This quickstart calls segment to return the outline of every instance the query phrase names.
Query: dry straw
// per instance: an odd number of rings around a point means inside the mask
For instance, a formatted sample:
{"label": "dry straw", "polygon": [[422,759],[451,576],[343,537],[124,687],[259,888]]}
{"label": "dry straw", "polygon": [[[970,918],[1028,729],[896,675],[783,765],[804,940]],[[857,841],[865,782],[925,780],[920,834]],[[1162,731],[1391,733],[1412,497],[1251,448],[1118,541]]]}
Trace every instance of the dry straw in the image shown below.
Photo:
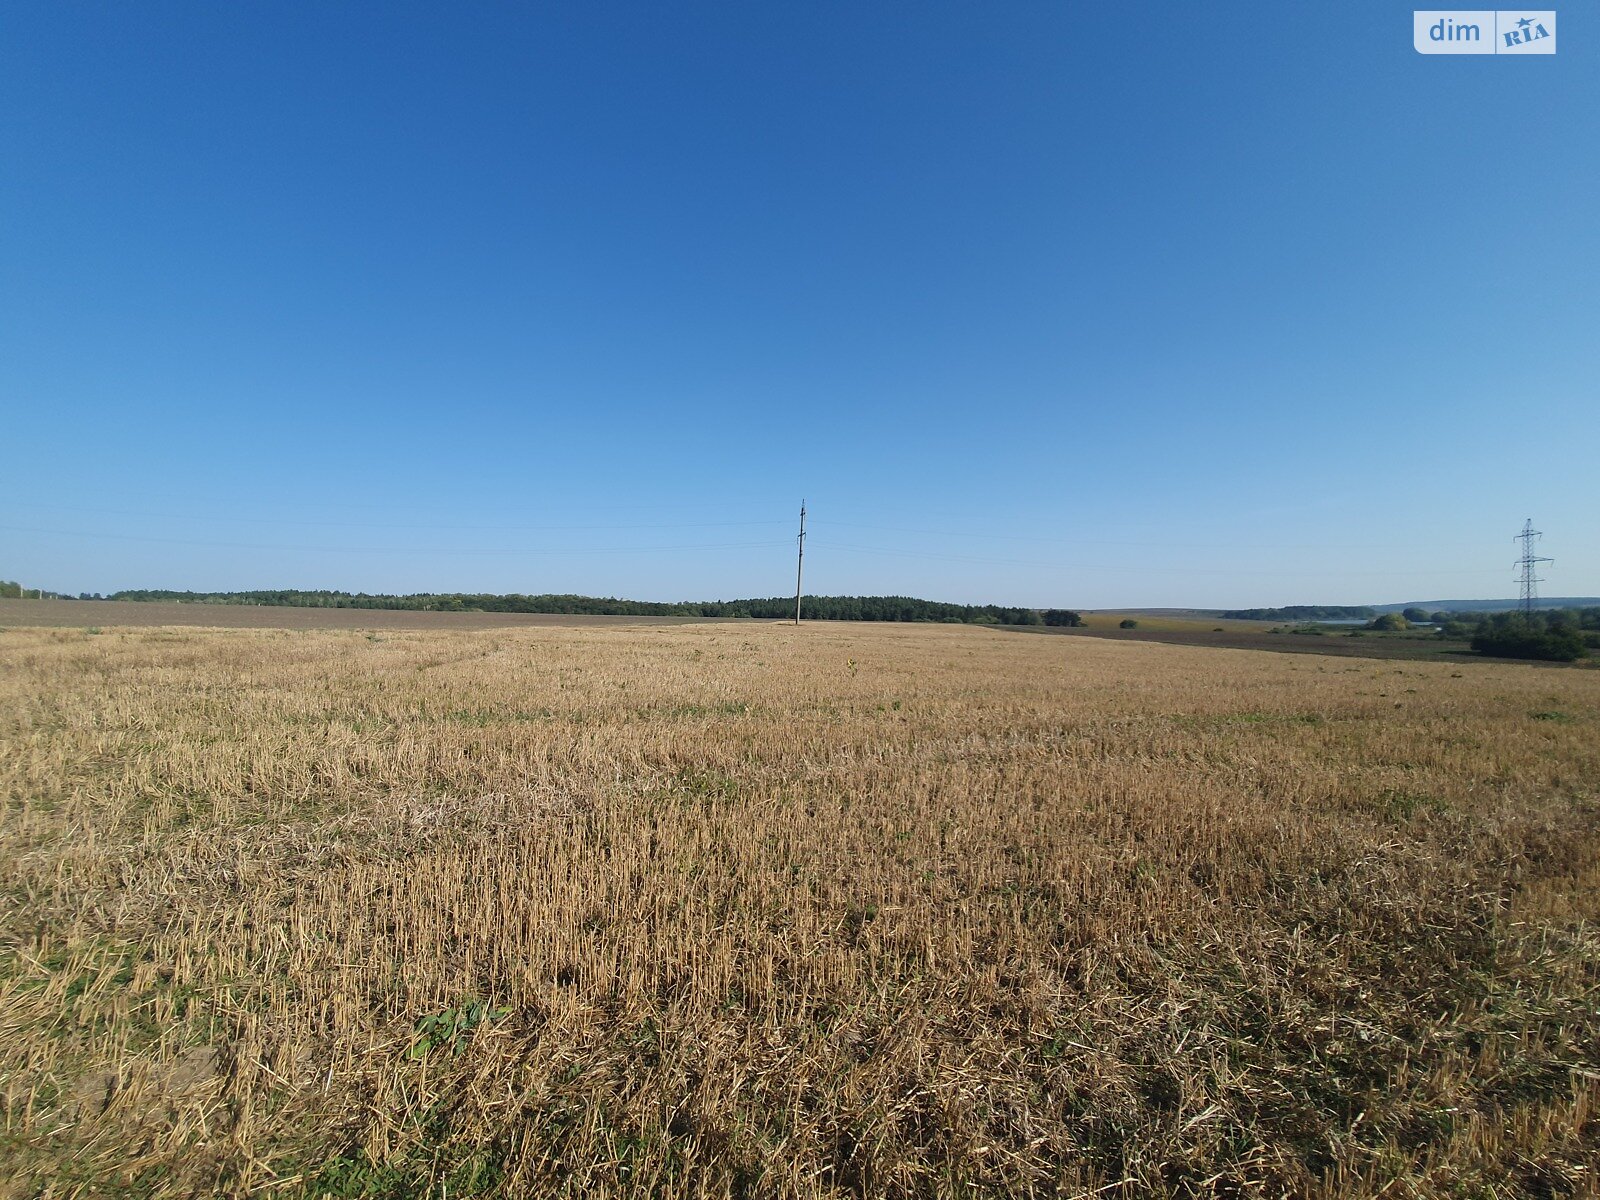
{"label": "dry straw", "polygon": [[0,1173],[4,1195],[992,1196],[1594,1194],[1596,1164],[1600,673],[1471,664],[1459,668],[1012,635],[975,629],[732,625],[469,632],[11,630],[0,634]]}

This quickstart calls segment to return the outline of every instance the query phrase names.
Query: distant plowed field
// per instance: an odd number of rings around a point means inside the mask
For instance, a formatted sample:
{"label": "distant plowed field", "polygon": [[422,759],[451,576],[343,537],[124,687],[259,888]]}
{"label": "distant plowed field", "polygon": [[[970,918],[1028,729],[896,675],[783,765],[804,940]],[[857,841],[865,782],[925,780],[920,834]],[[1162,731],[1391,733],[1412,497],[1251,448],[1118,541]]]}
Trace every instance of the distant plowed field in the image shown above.
{"label": "distant plowed field", "polygon": [[1600,673],[1323,658],[946,627],[749,624],[444,630],[5,629],[0,637],[0,1191],[10,1196],[1509,1196],[1593,1195],[1600,1153]]}
{"label": "distant plowed field", "polygon": [[371,629],[476,630],[530,626],[630,625],[683,624],[702,619],[689,617],[608,616],[514,613],[461,612],[154,602],[75,600],[0,600],[0,627],[173,626],[260,629]]}

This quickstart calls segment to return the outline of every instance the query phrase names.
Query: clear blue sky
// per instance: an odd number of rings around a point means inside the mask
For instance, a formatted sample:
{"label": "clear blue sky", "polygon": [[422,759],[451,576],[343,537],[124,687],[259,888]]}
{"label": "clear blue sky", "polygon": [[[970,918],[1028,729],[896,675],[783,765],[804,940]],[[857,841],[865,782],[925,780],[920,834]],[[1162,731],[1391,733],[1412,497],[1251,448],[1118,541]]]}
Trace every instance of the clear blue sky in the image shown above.
{"label": "clear blue sky", "polygon": [[1556,57],[1419,57],[1408,8],[1390,3],[1143,5],[1068,3],[91,4],[12,2],[0,9],[0,411],[5,437],[0,576],[73,593],[126,587],[562,591],[668,599],[780,594],[792,586],[794,509],[809,499],[808,589],[1042,605],[1233,605],[1512,596],[1513,534],[1530,514],[1546,534],[1548,594],[1600,594],[1600,9],[1562,8]]}

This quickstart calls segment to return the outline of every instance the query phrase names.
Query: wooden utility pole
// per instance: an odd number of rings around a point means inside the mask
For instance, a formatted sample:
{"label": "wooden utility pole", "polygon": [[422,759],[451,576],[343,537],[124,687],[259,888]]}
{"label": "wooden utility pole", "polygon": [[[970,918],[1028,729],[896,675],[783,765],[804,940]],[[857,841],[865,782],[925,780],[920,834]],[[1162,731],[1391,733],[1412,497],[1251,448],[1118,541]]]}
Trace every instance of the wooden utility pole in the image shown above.
{"label": "wooden utility pole", "polygon": [[795,612],[794,622],[798,627],[800,620],[803,567],[803,561],[805,533],[805,520],[806,512],[804,499],[800,511],[800,523],[798,539],[797,576]]}

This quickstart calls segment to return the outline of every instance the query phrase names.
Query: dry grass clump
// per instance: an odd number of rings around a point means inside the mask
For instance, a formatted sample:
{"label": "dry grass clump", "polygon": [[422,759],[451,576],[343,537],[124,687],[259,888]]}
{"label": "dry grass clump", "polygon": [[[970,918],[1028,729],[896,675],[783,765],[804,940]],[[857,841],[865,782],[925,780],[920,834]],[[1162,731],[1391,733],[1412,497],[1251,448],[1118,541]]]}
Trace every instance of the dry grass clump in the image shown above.
{"label": "dry grass clump", "polygon": [[437,633],[16,629],[0,634],[0,1170],[6,1195],[640,1195],[769,1196],[1595,1194],[1599,1089],[1600,675],[1512,667],[1379,664],[946,628],[731,626]]}

